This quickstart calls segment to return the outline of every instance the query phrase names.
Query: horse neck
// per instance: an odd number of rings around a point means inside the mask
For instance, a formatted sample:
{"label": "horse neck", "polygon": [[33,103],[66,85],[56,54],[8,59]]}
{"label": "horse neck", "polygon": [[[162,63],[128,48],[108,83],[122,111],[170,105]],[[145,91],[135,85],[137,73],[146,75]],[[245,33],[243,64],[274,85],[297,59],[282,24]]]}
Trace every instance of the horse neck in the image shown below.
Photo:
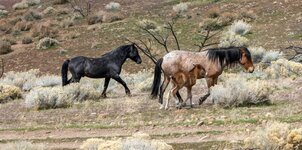
{"label": "horse neck", "polygon": [[123,48],[119,49],[117,49],[113,54],[112,52],[111,59],[114,59],[116,63],[120,65],[121,66],[123,65],[127,58],[128,52],[128,48],[127,50]]}

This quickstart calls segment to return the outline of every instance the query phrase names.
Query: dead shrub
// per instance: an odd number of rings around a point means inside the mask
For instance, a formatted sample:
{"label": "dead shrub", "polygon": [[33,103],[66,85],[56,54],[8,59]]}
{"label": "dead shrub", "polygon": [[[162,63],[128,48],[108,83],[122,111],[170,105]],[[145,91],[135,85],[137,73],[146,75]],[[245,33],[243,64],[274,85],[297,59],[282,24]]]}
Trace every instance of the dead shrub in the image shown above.
{"label": "dead shrub", "polygon": [[220,12],[218,7],[214,7],[210,9],[207,11],[207,14],[208,18],[218,18],[220,16]]}
{"label": "dead shrub", "polygon": [[18,87],[11,85],[0,84],[0,103],[6,103],[6,102],[20,98],[21,98],[21,89]]}
{"label": "dead shrub", "polygon": [[291,150],[295,150],[302,149],[302,128],[291,128],[289,124],[276,122],[269,122],[262,128],[260,128],[251,134],[250,137],[246,138],[244,142],[245,144],[245,148],[250,149],[262,149],[271,150],[276,149]]}
{"label": "dead shrub", "polygon": [[90,25],[96,24],[102,22],[103,16],[99,15],[93,15],[95,16],[90,16],[87,21],[89,26]]}
{"label": "dead shrub", "polygon": [[44,37],[46,38],[41,39],[36,46],[37,49],[39,50],[43,50],[48,49],[54,46],[59,45],[59,42],[56,40],[48,37]]}
{"label": "dead shrub", "polygon": [[12,51],[11,46],[12,45],[8,42],[4,41],[0,41],[0,54],[6,54]]}
{"label": "dead shrub", "polygon": [[173,150],[173,147],[170,145],[162,141],[158,140],[152,140],[150,136],[148,134],[137,132],[139,133],[135,133],[132,137],[129,137],[125,139],[109,140],[97,139],[95,138],[86,140],[81,146],[80,149],[92,149],[111,150],[122,150],[131,149],[129,150],[136,149],[143,149],[166,150]]}
{"label": "dead shrub", "polygon": [[32,28],[34,30],[31,30],[32,34],[32,37],[38,37],[38,39],[41,39],[47,37],[53,38],[57,37],[58,31],[55,26],[54,24],[48,23],[44,23],[36,25]]}
{"label": "dead shrub", "polygon": [[25,13],[23,17],[26,21],[34,21],[42,19],[42,14],[36,11],[30,11],[26,13]]}
{"label": "dead shrub", "polygon": [[68,0],[54,0],[53,3],[55,5],[60,5],[65,4],[69,2]]}
{"label": "dead shrub", "polygon": [[24,37],[22,40],[22,44],[29,44],[33,42],[32,38],[30,37]]}
{"label": "dead shrub", "polygon": [[32,28],[33,24],[31,22],[21,21],[22,22],[18,22],[15,26],[15,28],[14,26],[15,30],[24,31],[28,31]]}

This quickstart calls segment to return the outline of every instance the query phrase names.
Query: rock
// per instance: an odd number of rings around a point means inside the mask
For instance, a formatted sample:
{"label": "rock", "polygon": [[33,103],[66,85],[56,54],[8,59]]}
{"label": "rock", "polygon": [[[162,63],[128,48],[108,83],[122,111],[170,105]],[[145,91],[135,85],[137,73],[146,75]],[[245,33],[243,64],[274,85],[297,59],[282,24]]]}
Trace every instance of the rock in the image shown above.
{"label": "rock", "polygon": [[12,51],[11,48],[11,44],[8,42],[4,41],[0,41],[0,54],[6,54]]}
{"label": "rock", "polygon": [[197,126],[201,126],[204,125],[204,121],[202,120],[203,121],[199,121],[197,124]]}
{"label": "rock", "polygon": [[22,44],[29,44],[33,42],[32,38],[28,37],[25,37],[24,39],[23,37]]}

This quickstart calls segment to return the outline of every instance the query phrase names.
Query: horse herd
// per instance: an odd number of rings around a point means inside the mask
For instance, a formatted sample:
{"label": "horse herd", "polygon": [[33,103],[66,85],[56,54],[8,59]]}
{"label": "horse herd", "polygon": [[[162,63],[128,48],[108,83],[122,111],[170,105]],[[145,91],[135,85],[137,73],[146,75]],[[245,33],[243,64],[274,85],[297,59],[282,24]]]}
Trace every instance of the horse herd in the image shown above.
{"label": "horse herd", "polygon": [[[207,83],[208,90],[207,94],[199,98],[199,105],[203,103],[210,94],[210,87],[215,85],[217,82],[218,76],[221,75],[224,68],[233,66],[238,63],[251,73],[254,71],[254,68],[250,52],[246,47],[232,47],[228,48],[214,48],[199,52],[193,52],[177,50],[170,52],[156,62],[154,77],[151,94],[152,98],[157,98],[159,94],[159,103],[161,104],[161,108],[169,109],[169,102],[172,96],[179,101],[176,102],[176,107],[180,108],[186,105],[187,100],[190,100],[190,107],[192,107],[192,88],[196,83],[197,79],[205,78]],[[105,98],[108,85],[111,78],[124,86],[126,94],[130,96],[131,94],[129,89],[126,83],[120,76],[122,66],[128,57],[139,65],[142,61],[134,42],[133,44],[123,45],[105,54],[98,58],[92,58],[81,56],[75,57],[64,61],[61,72],[62,76],[62,85],[64,86],[73,82],[79,82],[82,77],[99,78],[105,78],[104,87],[103,91],[101,95]],[[170,82],[171,81],[173,85],[168,95],[165,105],[163,103],[163,96],[166,89]],[[184,101],[178,91],[183,87],[187,87],[187,97]],[[68,81],[67,75],[69,70],[72,76]],[[161,84],[161,73],[163,73],[164,79]]]}

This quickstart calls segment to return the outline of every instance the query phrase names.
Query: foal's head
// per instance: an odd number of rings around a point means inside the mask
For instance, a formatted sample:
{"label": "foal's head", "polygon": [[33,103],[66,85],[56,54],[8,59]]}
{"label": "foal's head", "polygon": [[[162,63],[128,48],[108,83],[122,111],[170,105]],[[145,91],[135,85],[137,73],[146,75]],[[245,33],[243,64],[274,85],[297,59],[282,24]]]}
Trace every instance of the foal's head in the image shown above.
{"label": "foal's head", "polygon": [[204,68],[199,64],[194,64],[193,63],[194,67],[190,72],[192,76],[193,74],[195,78],[201,78],[205,77],[206,72]]}
{"label": "foal's head", "polygon": [[142,61],[137,49],[134,43],[130,45],[129,44],[129,49],[128,58],[129,58],[138,64],[140,64]]}
{"label": "foal's head", "polygon": [[252,60],[251,55],[248,49],[244,47],[240,47],[242,48],[239,48],[240,54],[241,52],[241,57],[239,61],[239,62],[245,69],[251,73],[254,71],[253,61]]}

